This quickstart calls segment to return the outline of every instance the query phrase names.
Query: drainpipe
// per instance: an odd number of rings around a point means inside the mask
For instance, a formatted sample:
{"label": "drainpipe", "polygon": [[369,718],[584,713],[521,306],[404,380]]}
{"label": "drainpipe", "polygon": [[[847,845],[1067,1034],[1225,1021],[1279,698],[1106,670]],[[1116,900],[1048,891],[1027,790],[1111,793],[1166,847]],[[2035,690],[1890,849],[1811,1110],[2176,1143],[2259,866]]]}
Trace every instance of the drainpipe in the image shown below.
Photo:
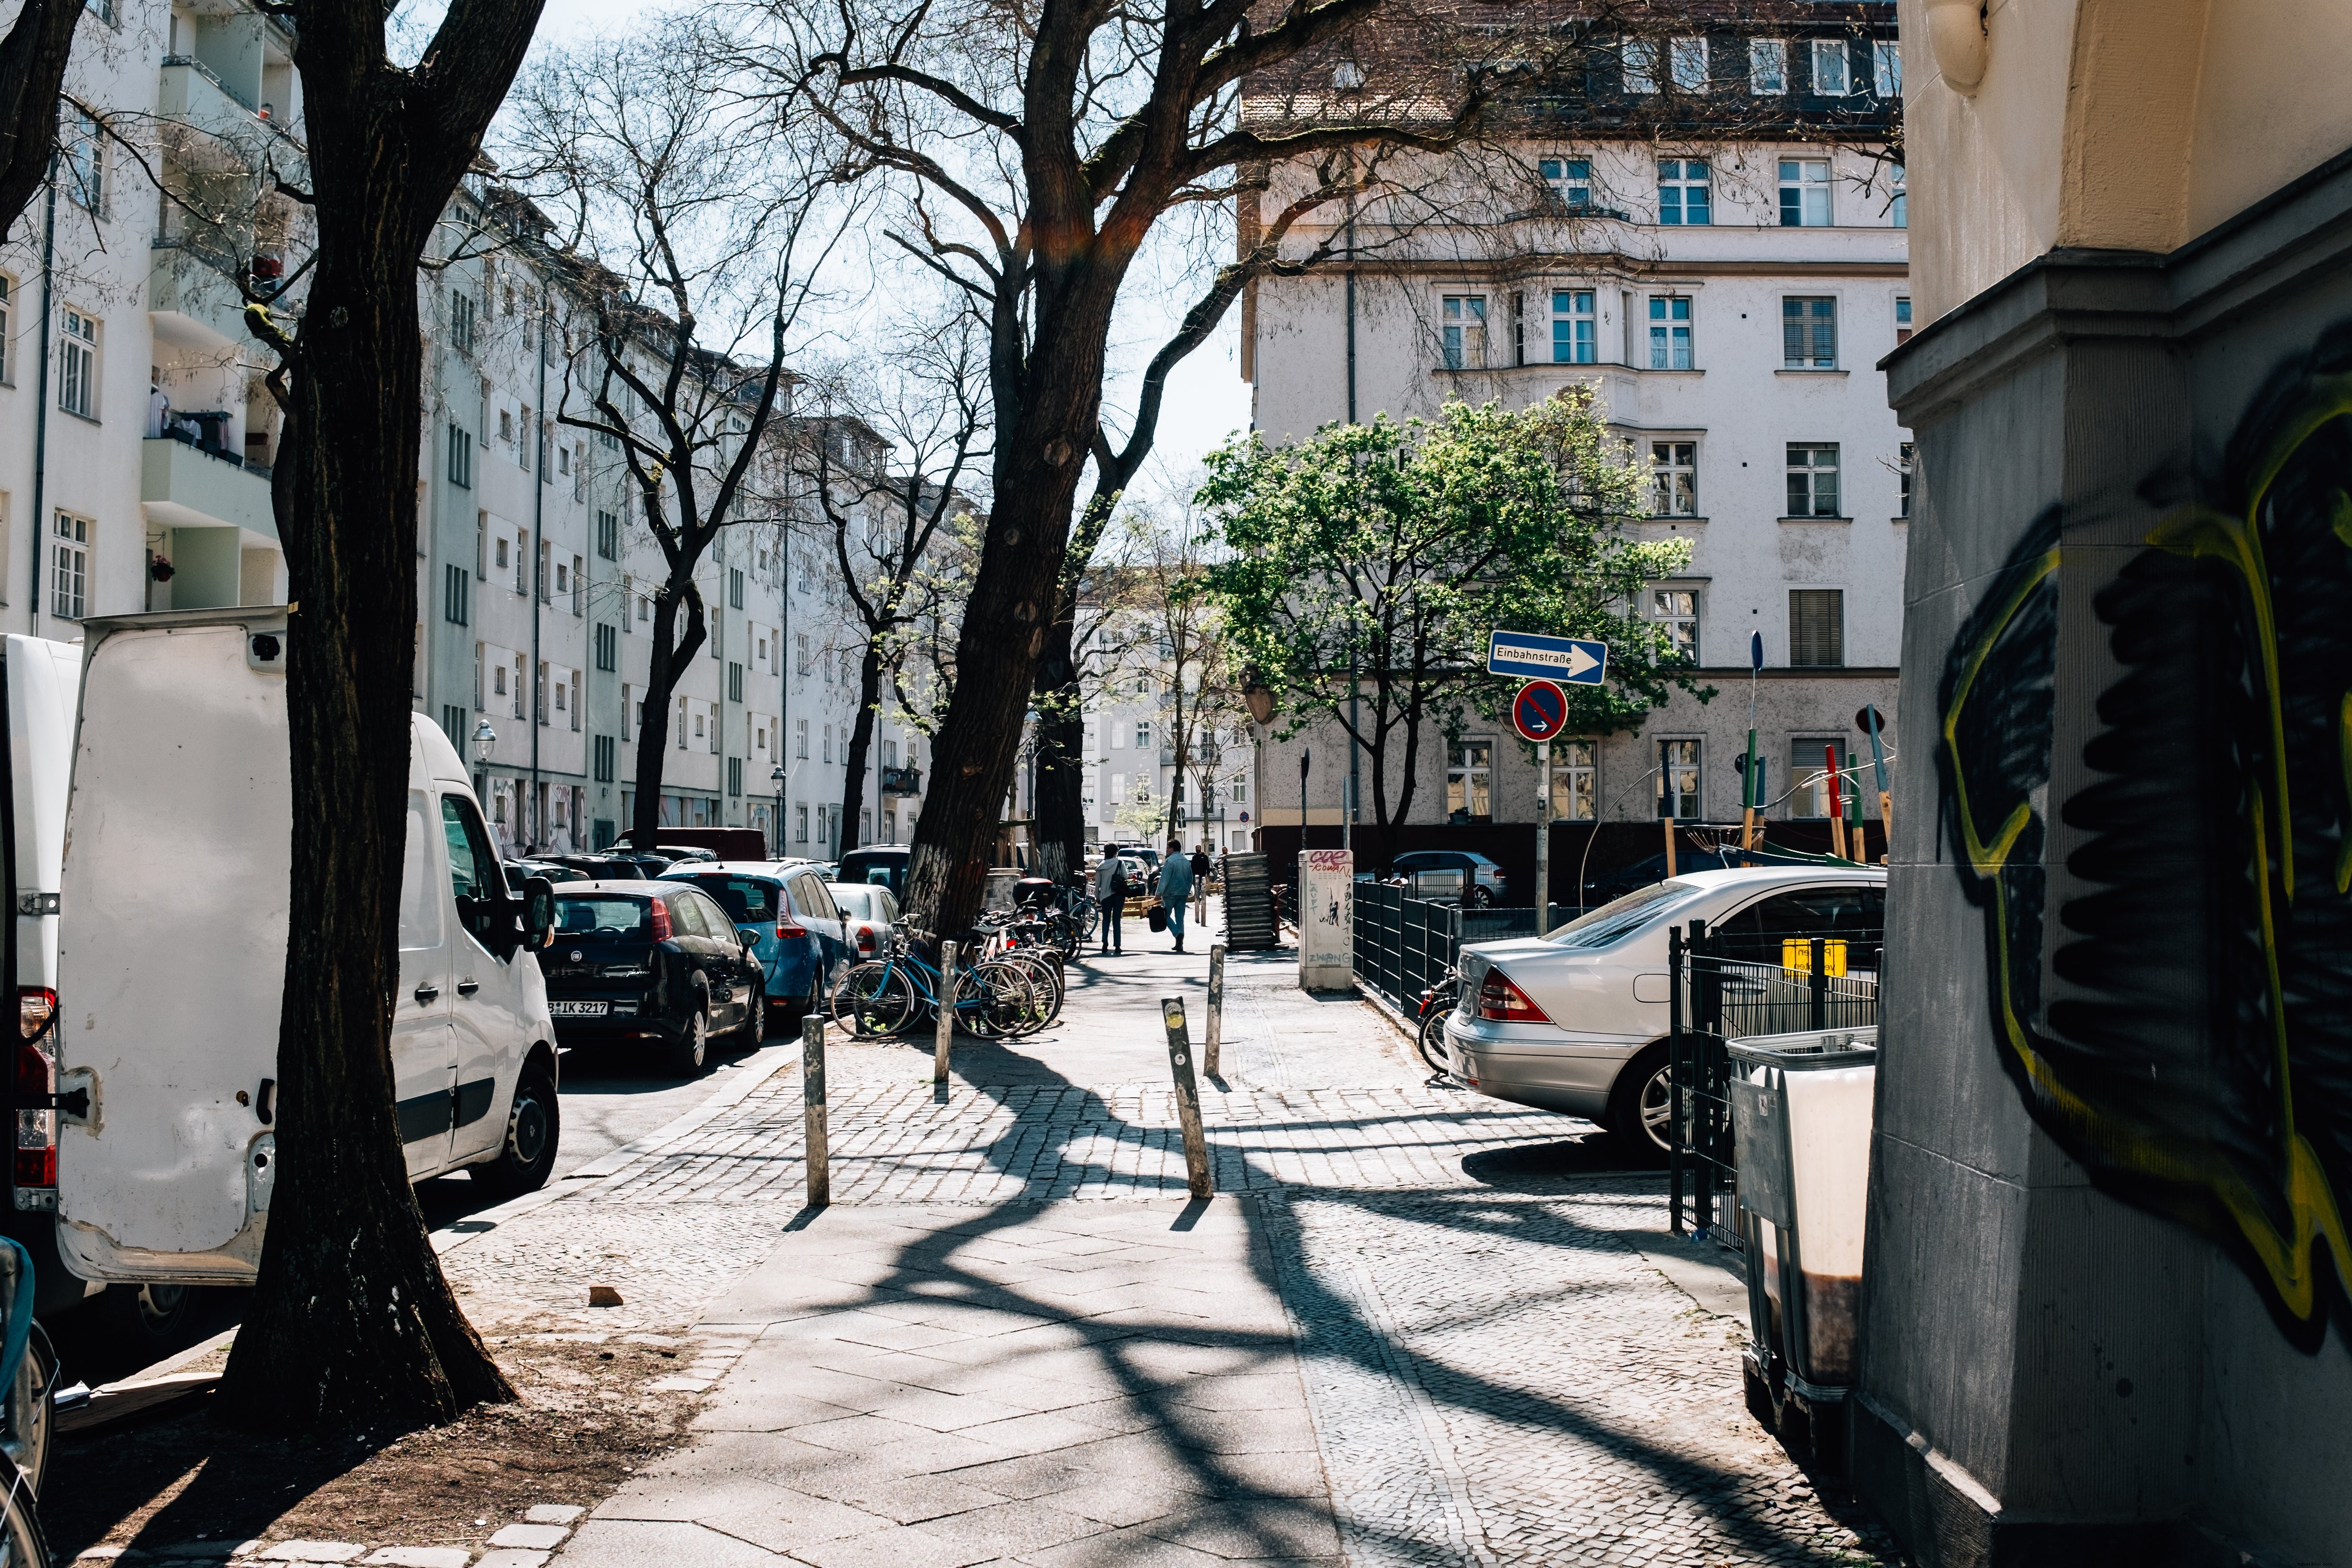
{"label": "drainpipe", "polygon": [[[547,827],[544,813],[540,809],[541,765],[540,729],[545,717],[546,679],[539,672],[541,638],[541,608],[545,591],[544,573],[551,555],[543,534],[546,444],[541,436],[546,426],[545,407],[548,329],[551,303],[543,285],[541,326],[537,342],[537,402],[533,416],[541,423],[527,435],[532,443],[534,491],[533,527],[535,558],[533,569],[532,626],[532,655],[534,699],[530,730],[530,810],[539,816],[534,831],[534,843],[542,843]],[[572,700],[580,700],[576,690]]]}
{"label": "drainpipe", "polygon": [[[42,552],[46,537],[42,531],[46,469],[46,443],[53,313],[53,268],[56,191],[57,153],[53,144],[47,184],[41,272],[42,331],[39,340],[39,364],[37,379],[35,447],[31,500],[31,522],[34,530],[27,633],[39,636]],[[53,113],[53,143],[56,121]]]}

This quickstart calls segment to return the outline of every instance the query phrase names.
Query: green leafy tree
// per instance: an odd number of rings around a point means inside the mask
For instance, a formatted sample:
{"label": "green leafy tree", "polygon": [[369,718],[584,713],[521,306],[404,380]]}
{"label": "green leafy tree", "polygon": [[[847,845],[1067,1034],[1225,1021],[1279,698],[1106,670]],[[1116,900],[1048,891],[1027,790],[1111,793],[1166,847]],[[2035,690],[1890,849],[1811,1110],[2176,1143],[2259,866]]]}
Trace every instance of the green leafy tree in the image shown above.
{"label": "green leafy tree", "polygon": [[[1648,479],[1624,442],[1609,435],[1586,388],[1572,388],[1525,412],[1449,402],[1435,420],[1332,425],[1291,447],[1273,448],[1254,435],[1213,452],[1197,501],[1213,520],[1225,556],[1208,572],[1234,662],[1256,670],[1278,697],[1286,737],[1320,721],[1334,723],[1364,752],[1382,861],[1413,804],[1424,733],[1459,729],[1467,711],[1501,712],[1518,683],[1484,670],[1487,636],[1494,628],[1606,640],[1612,650],[1606,685],[1570,688],[1569,732],[1592,735],[1633,727],[1675,688],[1693,689],[1688,661],[1639,609],[1645,586],[1687,567],[1689,542],[1635,538],[1627,524],[1645,515]],[[1360,697],[1349,702],[1351,665]]]}

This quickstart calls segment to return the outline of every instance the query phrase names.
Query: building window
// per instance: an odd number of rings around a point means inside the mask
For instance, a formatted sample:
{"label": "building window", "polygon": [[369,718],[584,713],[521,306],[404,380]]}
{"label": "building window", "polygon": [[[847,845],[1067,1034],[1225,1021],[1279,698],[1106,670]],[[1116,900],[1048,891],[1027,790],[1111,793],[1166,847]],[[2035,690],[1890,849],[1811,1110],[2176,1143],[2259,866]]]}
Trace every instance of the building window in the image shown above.
{"label": "building window", "polygon": [[1796,668],[1833,668],[1843,666],[1843,591],[1835,589],[1807,589],[1790,591],[1790,664]]}
{"label": "building window", "polygon": [[1657,808],[1659,817],[1695,821],[1702,815],[1700,801],[1700,741],[1691,740],[1664,740],[1658,742]]}
{"label": "building window", "polygon": [[813,668],[809,638],[806,634],[796,634],[795,638],[797,672],[804,675],[810,673]]}
{"label": "building window", "polygon": [[453,563],[445,566],[445,619],[450,624],[461,626],[469,624],[469,595],[472,577],[461,565]]}
{"label": "building window", "polygon": [[447,479],[454,487],[470,489],[473,471],[472,442],[469,433],[453,421],[447,427]]}
{"label": "building window", "polygon": [[1790,444],[1787,447],[1787,516],[1793,518],[1819,517],[1834,518],[1842,515],[1839,509],[1839,447],[1833,444]]}
{"label": "building window", "polygon": [[14,384],[15,356],[13,351],[15,318],[14,306],[14,280],[5,275],[0,275],[0,384]]}
{"label": "building window", "polygon": [[618,553],[618,517],[611,510],[599,510],[596,515],[596,552],[599,556],[609,561],[616,561]]}
{"label": "building window", "polygon": [[1896,297],[1895,304],[1895,341],[1898,345],[1910,340],[1914,328],[1913,306],[1911,298],[1907,296]]}
{"label": "building window", "polygon": [[1899,517],[1907,520],[1912,516],[1916,467],[1915,447],[1912,442],[1900,443],[1897,468],[1899,486]]}
{"label": "building window", "polygon": [[1443,296],[1442,309],[1444,363],[1448,370],[1484,368],[1486,363],[1486,298],[1481,295]]}
{"label": "building window", "polygon": [[1135,747],[1139,750],[1149,750],[1152,743],[1152,726],[1150,721],[1138,721],[1135,729]]}
{"label": "building window", "polygon": [[745,574],[741,569],[730,569],[730,604],[731,608],[740,610],[744,609]]}
{"label": "building window", "polygon": [[1623,89],[1630,94],[1654,94],[1658,89],[1658,47],[1654,40],[1628,38],[1622,42],[1622,63]]}
{"label": "building window", "polygon": [[1492,790],[1492,742],[1484,740],[1460,742],[1448,749],[1447,803],[1449,820],[1455,823],[1491,821]]}
{"label": "building window", "polygon": [[1905,164],[1895,163],[1889,167],[1891,192],[1889,202],[1889,221],[1892,227],[1907,228],[1907,181]]}
{"label": "building window", "polygon": [[593,776],[595,783],[614,783],[616,775],[616,744],[614,737],[604,735],[593,736]]}
{"label": "building window", "polygon": [[1669,43],[1669,64],[1673,84],[1679,91],[1701,93],[1706,90],[1708,80],[1708,45],[1705,37],[1672,38]]}
{"label": "building window", "polygon": [[66,193],[70,200],[94,214],[105,214],[105,138],[99,120],[69,102],[61,107],[61,163],[68,177]]}
{"label": "building window", "polygon": [[1703,226],[1711,224],[1710,171],[1706,160],[1660,160],[1659,164],[1659,223],[1667,226]]}
{"label": "building window", "polygon": [[809,746],[809,721],[803,719],[795,721],[794,731],[795,738],[795,756],[801,759],[806,759],[810,756]]}
{"label": "building window", "polygon": [[1699,515],[1696,497],[1695,442],[1655,441],[1651,444],[1651,458],[1654,484],[1654,515],[1664,517],[1695,517]]}
{"label": "building window", "polygon": [[809,812],[805,804],[795,804],[795,826],[794,841],[804,844],[809,841]]}
{"label": "building window", "polygon": [[1651,296],[1648,302],[1650,358],[1648,366],[1654,370],[1689,370],[1694,368],[1692,336],[1692,300],[1686,296]]}
{"label": "building window", "polygon": [[511,443],[514,437],[513,433],[512,416],[510,411],[501,408],[499,412],[499,438],[501,443]]}
{"label": "building window", "polygon": [[1836,301],[1833,298],[1790,297],[1783,299],[1784,369],[1836,369]]}
{"label": "building window", "polygon": [[618,656],[618,630],[614,625],[599,623],[595,626],[593,636],[595,665],[599,670],[610,672],[617,670]]}
{"label": "building window", "polygon": [[1572,213],[1589,210],[1591,205],[1591,165],[1587,159],[1546,158],[1538,161],[1538,173],[1557,205]]}
{"label": "building window", "polygon": [[1825,160],[1784,159],[1779,161],[1779,207],[1780,226],[1825,226],[1831,223],[1829,163]]}
{"label": "building window", "polygon": [[98,324],[94,317],[68,306],[61,311],[58,407],[84,417],[96,418],[96,398]]}
{"label": "building window", "polygon": [[1597,820],[1597,742],[1573,739],[1552,742],[1551,784],[1551,816],[1554,820],[1573,821]]}
{"label": "building window", "polygon": [[507,666],[502,662],[492,670],[493,683],[493,694],[502,697],[508,696],[509,692]]}
{"label": "building window", "polygon": [[1827,818],[1831,814],[1831,757],[1841,742],[1835,738],[1801,740],[1791,742],[1789,776],[1795,787],[1789,798],[1789,815],[1793,818]]}
{"label": "building window", "polygon": [[1651,617],[1665,632],[1670,654],[1695,665],[1698,662],[1698,594],[1695,589],[1668,587],[1651,591]]}
{"label": "building window", "polygon": [[1552,363],[1584,364],[1595,363],[1597,355],[1594,292],[1588,290],[1555,290],[1551,296]]}
{"label": "building window", "polygon": [[729,700],[738,702],[742,701],[743,676],[743,667],[740,663],[730,661],[727,665],[728,678]]}
{"label": "building window", "polygon": [[1787,92],[1787,45],[1785,40],[1759,38],[1749,40],[1749,82],[1751,93],[1759,95],[1776,95]]}
{"label": "building window", "polygon": [[730,796],[740,796],[743,793],[743,759],[730,756],[726,759],[727,792]]}
{"label": "building window", "polygon": [[51,616],[62,619],[79,620],[86,615],[89,579],[91,521],[60,510],[54,514],[52,542]]}
{"label": "building window", "polygon": [[1819,96],[1842,98],[1853,90],[1846,41],[1841,37],[1811,40],[1811,55],[1813,92]]}
{"label": "building window", "polygon": [[452,341],[460,353],[469,354],[473,352],[475,340],[475,302],[469,295],[461,291],[454,291],[450,299]]}
{"label": "building window", "polygon": [[1899,44],[1892,40],[1880,40],[1874,43],[1873,65],[1874,70],[1874,90],[1882,99],[1898,98],[1902,91],[1902,73]]}

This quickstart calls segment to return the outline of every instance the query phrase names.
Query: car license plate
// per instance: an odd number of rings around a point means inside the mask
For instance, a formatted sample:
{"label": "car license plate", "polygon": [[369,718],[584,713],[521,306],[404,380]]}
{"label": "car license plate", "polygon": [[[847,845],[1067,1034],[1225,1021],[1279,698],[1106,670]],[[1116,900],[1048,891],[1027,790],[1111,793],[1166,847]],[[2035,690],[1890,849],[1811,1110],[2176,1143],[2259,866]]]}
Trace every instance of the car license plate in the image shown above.
{"label": "car license plate", "polygon": [[604,1001],[552,1001],[550,1005],[551,1015],[559,1017],[594,1017],[606,1016],[610,1004]]}

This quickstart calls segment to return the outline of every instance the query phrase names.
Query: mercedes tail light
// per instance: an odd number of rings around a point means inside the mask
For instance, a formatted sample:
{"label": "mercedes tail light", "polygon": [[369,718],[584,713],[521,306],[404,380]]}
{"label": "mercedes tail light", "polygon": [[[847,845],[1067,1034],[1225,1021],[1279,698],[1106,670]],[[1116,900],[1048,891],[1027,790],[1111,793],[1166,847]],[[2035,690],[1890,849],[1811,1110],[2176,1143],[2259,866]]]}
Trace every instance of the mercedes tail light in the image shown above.
{"label": "mercedes tail light", "polygon": [[17,1107],[16,1143],[12,1172],[16,1208],[45,1209],[55,1207],[58,1175],[57,1113],[54,1108],[57,1083],[55,1016],[58,998],[52,990],[27,987],[19,990],[20,1038],[16,1058],[14,1094]]}
{"label": "mercedes tail light", "polygon": [[1478,1016],[1484,1020],[1514,1023],[1550,1023],[1549,1016],[1498,968],[1489,968],[1482,981],[1478,994]]}
{"label": "mercedes tail light", "polygon": [[872,954],[879,951],[876,931],[871,925],[861,924],[856,931],[856,948],[861,954]]}

